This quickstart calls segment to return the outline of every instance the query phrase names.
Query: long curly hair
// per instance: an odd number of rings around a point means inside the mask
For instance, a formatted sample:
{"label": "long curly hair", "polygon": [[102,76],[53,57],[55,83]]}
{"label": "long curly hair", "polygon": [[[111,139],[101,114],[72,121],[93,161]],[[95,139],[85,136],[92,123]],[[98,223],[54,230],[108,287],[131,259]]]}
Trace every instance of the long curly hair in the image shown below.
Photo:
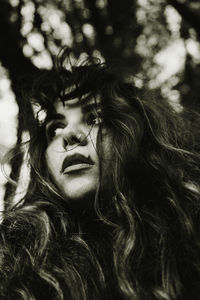
{"label": "long curly hair", "polygon": [[[195,133],[199,127],[197,119],[194,133],[191,127],[191,113],[188,119],[185,111],[178,112],[164,99],[155,99],[149,95],[138,96],[138,91],[127,77],[115,67],[110,67],[95,60],[81,65],[77,65],[68,70],[64,67],[64,58],[54,70],[46,72],[34,85],[29,100],[39,103],[43,112],[48,116],[52,111],[56,99],[63,101],[87,95],[101,98],[104,125],[112,135],[112,157],[110,177],[111,188],[105,193],[100,192],[104,170],[101,166],[99,187],[91,204],[84,209],[76,209],[70,205],[55,185],[48,173],[45,158],[47,143],[45,132],[45,120],[36,119],[35,127],[30,130],[31,134],[29,145],[30,182],[25,197],[17,204],[4,213],[4,219],[0,227],[0,300],[37,300],[41,299],[64,300],[68,299],[77,300],[120,299],[145,300],[200,299],[200,158],[198,141]],[[102,151],[101,147],[102,137],[100,127],[98,136],[97,149],[100,162]]]}

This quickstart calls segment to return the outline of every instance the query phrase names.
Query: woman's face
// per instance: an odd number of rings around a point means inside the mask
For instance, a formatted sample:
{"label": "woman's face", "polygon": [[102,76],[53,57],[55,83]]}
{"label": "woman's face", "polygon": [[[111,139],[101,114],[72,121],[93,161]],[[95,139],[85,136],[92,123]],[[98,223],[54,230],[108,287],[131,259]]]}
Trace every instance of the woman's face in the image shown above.
{"label": "woman's face", "polygon": [[[70,200],[78,200],[88,196],[96,191],[99,183],[99,158],[96,147],[97,145],[97,137],[100,125],[103,122],[101,112],[100,102],[97,101],[97,106],[94,100],[90,100],[86,102],[82,103],[76,99],[73,100],[66,101],[64,105],[61,101],[57,101],[55,104],[56,113],[46,126],[46,132],[48,143],[45,155],[48,169],[55,183],[62,193]],[[102,166],[108,168],[111,155],[110,154],[110,137],[102,125]]]}

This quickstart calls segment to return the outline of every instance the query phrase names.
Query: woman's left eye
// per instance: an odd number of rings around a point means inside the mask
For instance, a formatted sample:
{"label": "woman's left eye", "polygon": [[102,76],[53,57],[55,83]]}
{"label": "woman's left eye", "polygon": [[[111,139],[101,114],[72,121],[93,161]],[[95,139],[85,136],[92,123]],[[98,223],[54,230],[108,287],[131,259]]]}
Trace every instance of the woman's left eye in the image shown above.
{"label": "woman's left eye", "polygon": [[65,126],[63,123],[57,122],[59,123],[53,123],[50,125],[48,127],[46,131],[47,135],[47,137],[51,140],[58,135],[61,134]]}
{"label": "woman's left eye", "polygon": [[103,121],[102,112],[91,112],[87,118],[87,124],[90,125],[98,125],[102,123]]}

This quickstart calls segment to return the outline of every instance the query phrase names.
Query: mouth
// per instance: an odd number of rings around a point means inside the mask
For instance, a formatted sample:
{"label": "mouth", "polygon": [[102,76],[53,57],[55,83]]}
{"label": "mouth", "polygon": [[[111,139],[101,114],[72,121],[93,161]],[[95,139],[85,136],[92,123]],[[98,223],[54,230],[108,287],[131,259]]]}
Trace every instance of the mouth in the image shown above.
{"label": "mouth", "polygon": [[73,155],[68,157],[67,156],[63,162],[61,170],[61,173],[68,174],[68,173],[80,171],[86,169],[91,168],[92,164],[93,166],[94,164],[90,157],[86,157],[80,154],[75,154]]}

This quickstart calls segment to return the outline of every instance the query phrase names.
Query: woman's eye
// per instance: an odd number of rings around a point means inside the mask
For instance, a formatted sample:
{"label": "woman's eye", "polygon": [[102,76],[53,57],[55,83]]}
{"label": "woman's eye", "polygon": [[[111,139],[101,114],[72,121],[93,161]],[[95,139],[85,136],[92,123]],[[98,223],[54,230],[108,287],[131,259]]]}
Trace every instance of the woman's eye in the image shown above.
{"label": "woman's eye", "polygon": [[102,123],[103,121],[102,112],[91,112],[88,117],[87,120],[87,124],[90,125],[98,125]]}
{"label": "woman's eye", "polygon": [[50,125],[49,125],[46,131],[47,132],[47,136],[49,139],[53,139],[55,137],[61,134],[65,126],[63,123],[54,123]]}

